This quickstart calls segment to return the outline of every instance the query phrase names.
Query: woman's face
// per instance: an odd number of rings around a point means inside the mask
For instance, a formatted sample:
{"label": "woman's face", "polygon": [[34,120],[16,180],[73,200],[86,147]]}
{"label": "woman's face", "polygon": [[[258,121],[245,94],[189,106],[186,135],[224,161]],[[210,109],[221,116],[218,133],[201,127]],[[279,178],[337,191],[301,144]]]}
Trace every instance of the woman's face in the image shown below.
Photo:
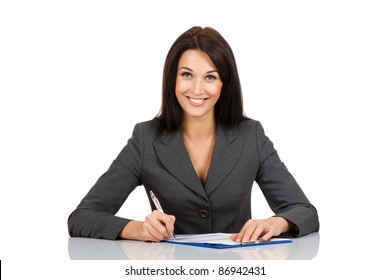
{"label": "woman's face", "polygon": [[214,107],[220,96],[223,83],[222,82],[217,69],[207,54],[198,50],[186,50],[179,59],[178,70],[176,78],[176,85],[175,90],[178,101],[182,108],[184,113],[184,117],[201,118],[214,118]]}

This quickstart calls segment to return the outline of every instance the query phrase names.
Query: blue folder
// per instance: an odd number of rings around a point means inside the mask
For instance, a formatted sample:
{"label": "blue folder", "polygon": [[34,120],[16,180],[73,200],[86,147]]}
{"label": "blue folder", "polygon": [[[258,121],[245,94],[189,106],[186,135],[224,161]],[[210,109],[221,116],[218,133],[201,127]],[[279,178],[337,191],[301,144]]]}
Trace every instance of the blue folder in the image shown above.
{"label": "blue folder", "polygon": [[241,248],[243,248],[257,246],[263,246],[270,245],[283,244],[292,243],[292,240],[287,239],[281,240],[275,240],[267,241],[256,243],[251,243],[243,244],[239,243],[232,245],[233,244],[214,243],[210,243],[204,242],[206,243],[196,242],[187,242],[177,241],[170,239],[172,240],[165,240],[164,242],[168,243],[175,244],[190,246],[203,247],[217,249]]}

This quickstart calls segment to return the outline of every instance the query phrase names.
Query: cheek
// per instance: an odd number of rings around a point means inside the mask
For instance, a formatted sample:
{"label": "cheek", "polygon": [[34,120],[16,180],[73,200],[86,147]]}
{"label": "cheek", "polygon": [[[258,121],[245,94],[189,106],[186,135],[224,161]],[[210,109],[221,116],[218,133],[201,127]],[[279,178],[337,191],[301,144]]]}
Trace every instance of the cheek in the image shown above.
{"label": "cheek", "polygon": [[215,85],[211,88],[210,88],[209,92],[213,97],[218,98],[219,98],[220,94],[221,94],[222,86],[223,85]]}
{"label": "cheek", "polygon": [[179,95],[187,91],[188,90],[186,84],[182,82],[177,80],[176,83],[175,89],[176,95]]}

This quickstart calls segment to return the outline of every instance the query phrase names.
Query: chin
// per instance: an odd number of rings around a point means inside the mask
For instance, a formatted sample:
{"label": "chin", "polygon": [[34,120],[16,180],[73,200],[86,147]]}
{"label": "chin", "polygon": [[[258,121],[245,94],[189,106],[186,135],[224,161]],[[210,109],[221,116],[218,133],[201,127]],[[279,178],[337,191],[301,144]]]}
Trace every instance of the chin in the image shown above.
{"label": "chin", "polygon": [[185,115],[191,118],[199,118],[197,119],[204,118],[208,118],[206,117],[210,116],[214,117],[214,115],[213,111],[201,112],[196,112],[188,110],[186,112],[185,110]]}

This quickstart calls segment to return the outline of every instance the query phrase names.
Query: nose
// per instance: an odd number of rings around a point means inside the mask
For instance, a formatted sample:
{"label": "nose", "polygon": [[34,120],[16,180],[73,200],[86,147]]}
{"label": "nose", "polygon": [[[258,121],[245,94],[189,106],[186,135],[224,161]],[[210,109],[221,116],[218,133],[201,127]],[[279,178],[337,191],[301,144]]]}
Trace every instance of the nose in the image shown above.
{"label": "nose", "polygon": [[192,89],[192,93],[195,95],[199,95],[203,94],[205,89],[204,88],[204,84],[202,79],[195,79],[193,82]]}

